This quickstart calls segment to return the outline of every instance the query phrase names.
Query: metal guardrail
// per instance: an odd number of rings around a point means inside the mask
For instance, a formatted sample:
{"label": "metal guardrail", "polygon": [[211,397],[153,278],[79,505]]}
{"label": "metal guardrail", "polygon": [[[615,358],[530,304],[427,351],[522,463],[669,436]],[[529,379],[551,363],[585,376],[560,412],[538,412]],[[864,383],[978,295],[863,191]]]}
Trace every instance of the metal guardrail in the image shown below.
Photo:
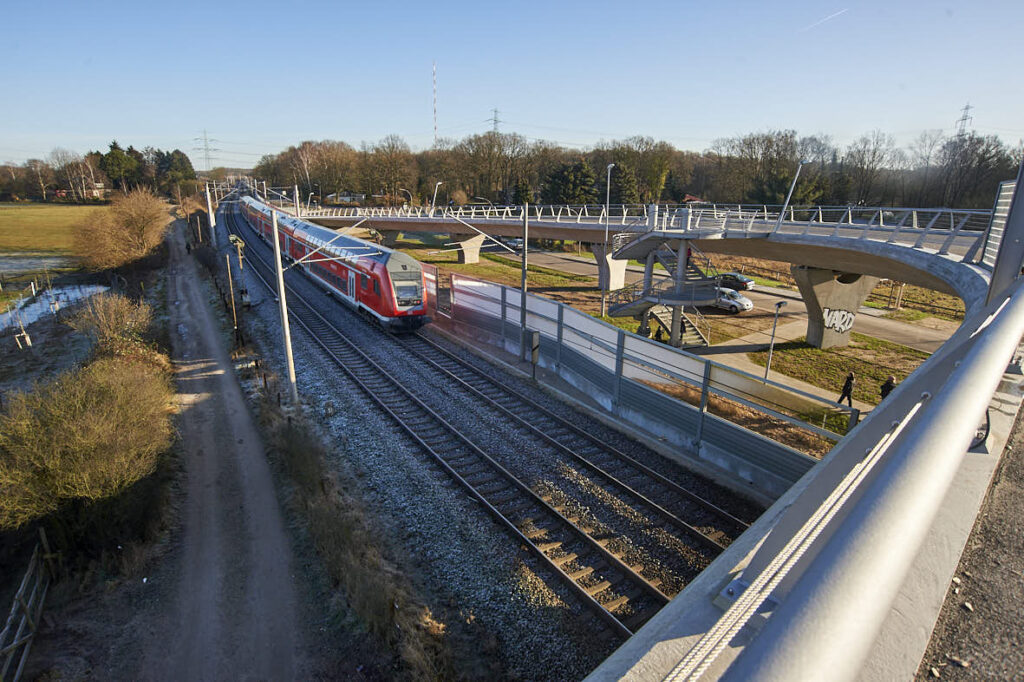
{"label": "metal guardrail", "polygon": [[723,680],[855,679],[930,528],[989,404],[987,400],[965,400],[963,396],[992,396],[1024,334],[1024,280],[1020,280],[982,310],[976,311],[947,344],[896,390],[849,436],[840,442],[824,462],[810,486],[792,502],[731,589],[739,597],[666,679],[695,679],[708,669],[759,609],[769,608],[768,621],[726,670]]}

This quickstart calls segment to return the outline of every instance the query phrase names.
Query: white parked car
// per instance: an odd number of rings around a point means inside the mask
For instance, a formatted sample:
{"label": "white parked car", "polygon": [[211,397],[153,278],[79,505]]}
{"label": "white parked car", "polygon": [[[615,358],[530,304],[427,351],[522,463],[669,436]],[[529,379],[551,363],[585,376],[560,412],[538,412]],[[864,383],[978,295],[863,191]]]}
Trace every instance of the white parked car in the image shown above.
{"label": "white parked car", "polygon": [[727,310],[734,314],[752,309],[753,305],[751,300],[732,289],[726,288],[719,288],[717,301],[715,303],[715,307]]}

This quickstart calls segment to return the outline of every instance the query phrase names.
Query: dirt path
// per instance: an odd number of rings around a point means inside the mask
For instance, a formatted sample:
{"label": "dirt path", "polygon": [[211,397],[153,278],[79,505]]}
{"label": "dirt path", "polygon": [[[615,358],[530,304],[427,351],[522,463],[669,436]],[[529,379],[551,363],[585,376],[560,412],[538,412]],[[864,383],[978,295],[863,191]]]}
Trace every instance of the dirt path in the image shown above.
{"label": "dirt path", "polygon": [[291,573],[292,555],[262,442],[252,421],[202,288],[194,259],[185,254],[179,230],[171,241],[171,260],[168,288],[173,354],[181,410],[180,429],[187,482],[184,505],[181,544],[173,560],[179,562],[175,604],[167,612],[171,632],[148,651],[140,673],[143,678],[177,680],[234,679],[293,679],[296,673],[298,644],[296,596]]}

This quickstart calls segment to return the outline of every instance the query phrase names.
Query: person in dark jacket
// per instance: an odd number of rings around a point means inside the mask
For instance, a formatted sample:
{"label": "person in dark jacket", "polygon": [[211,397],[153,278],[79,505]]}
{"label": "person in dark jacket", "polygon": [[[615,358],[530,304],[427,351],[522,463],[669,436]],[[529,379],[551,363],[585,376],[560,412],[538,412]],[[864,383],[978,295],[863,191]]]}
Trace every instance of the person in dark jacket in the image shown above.
{"label": "person in dark jacket", "polygon": [[852,393],[855,383],[855,375],[853,371],[850,371],[847,376],[842,389],[841,395],[836,402],[839,404],[845,399],[847,400],[849,406],[852,408]]}
{"label": "person in dark jacket", "polygon": [[883,401],[895,387],[896,383],[895,376],[891,374],[884,383],[880,387],[880,396]]}

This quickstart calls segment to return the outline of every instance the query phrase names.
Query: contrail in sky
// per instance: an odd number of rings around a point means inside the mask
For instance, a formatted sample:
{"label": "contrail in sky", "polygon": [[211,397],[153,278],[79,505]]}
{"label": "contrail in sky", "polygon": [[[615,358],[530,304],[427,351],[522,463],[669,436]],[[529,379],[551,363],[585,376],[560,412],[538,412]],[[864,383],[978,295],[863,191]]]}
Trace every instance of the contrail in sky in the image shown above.
{"label": "contrail in sky", "polygon": [[799,32],[805,32],[820,25],[837,17],[847,12],[849,8],[845,8],[828,16],[800,30]]}

